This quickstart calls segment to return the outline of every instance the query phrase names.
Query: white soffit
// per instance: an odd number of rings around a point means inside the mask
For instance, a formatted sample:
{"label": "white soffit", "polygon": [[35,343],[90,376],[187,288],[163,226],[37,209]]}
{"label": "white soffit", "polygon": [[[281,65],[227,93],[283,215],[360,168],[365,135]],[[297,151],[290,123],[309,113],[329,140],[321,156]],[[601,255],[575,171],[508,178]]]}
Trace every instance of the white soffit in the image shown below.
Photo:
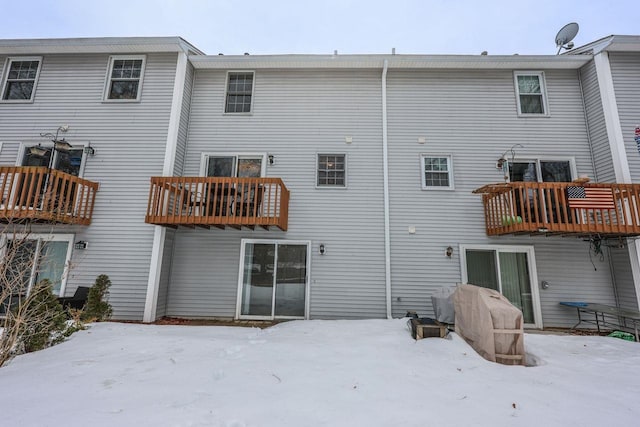
{"label": "white soffit", "polygon": [[400,69],[539,69],[578,69],[591,59],[590,55],[571,56],[545,55],[511,55],[507,56],[463,55],[307,55],[235,55],[231,56],[223,55],[210,56],[190,56],[190,60],[195,69],[279,69],[286,68],[309,69],[324,68],[328,69],[353,68],[382,68],[384,60],[388,60],[389,68]]}

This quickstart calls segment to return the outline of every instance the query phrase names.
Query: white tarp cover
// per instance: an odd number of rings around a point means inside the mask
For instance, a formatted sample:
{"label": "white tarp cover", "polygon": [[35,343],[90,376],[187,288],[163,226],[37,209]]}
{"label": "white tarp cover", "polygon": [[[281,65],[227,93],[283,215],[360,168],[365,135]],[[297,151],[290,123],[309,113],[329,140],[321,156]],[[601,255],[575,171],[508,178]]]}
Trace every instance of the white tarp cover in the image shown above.
{"label": "white tarp cover", "polygon": [[[524,364],[523,319],[522,312],[497,291],[468,284],[460,284],[454,294],[455,318],[455,331],[468,342],[481,356],[490,361],[506,364]],[[500,355],[521,356],[521,358],[500,357]]]}
{"label": "white tarp cover", "polygon": [[434,293],[431,295],[432,305],[434,312],[435,319],[440,322],[451,324],[455,323],[455,316],[453,300],[453,295],[456,289],[454,285],[449,287],[444,287],[436,289]]}

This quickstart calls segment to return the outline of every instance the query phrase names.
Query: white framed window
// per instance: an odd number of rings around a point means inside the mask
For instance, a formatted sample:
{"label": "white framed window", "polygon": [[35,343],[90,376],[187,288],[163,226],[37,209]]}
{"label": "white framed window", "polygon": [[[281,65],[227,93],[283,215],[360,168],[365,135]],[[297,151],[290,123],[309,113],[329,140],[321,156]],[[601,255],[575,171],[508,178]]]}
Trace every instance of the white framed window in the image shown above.
{"label": "white framed window", "polygon": [[53,149],[53,144],[47,143],[33,142],[35,143],[21,143],[18,152],[16,166],[43,166],[58,170],[79,177],[83,177],[83,174],[87,155],[84,151],[84,145],[80,144],[75,144],[72,148],[67,151],[58,151]]}
{"label": "white framed window", "polygon": [[523,72],[515,72],[514,75],[518,114],[522,116],[549,116],[548,110],[544,72]]}
{"label": "white framed window", "polygon": [[110,56],[109,61],[108,70],[105,88],[104,97],[104,101],[139,101],[141,93],[146,59],[145,55],[137,55],[135,56]]}
{"label": "white framed window", "polygon": [[449,190],[453,190],[454,188],[452,160],[451,155],[440,155],[422,154],[421,157],[422,183],[422,189]]}
{"label": "white framed window", "polygon": [[317,154],[316,175],[316,187],[331,187],[346,188],[347,182],[347,175],[346,171],[347,165],[347,158],[345,153],[338,153],[328,154],[320,153]]}
{"label": "white framed window", "polygon": [[510,182],[571,182],[576,176],[575,158],[571,157],[557,158],[541,158],[519,159],[508,162],[508,176]]}
{"label": "white framed window", "polygon": [[10,280],[16,280],[20,281],[21,292],[25,295],[30,292],[34,284],[42,280],[47,279],[51,282],[53,293],[59,296],[63,296],[65,291],[74,238],[74,234],[43,234],[32,233],[28,234],[3,234],[1,238],[1,250],[4,262],[8,262],[7,271]]}
{"label": "white framed window", "polygon": [[250,177],[255,178],[265,176],[266,168],[266,153],[202,153],[200,176],[217,177]]}
{"label": "white framed window", "polygon": [[250,113],[252,109],[254,82],[254,71],[229,71],[227,74],[227,78],[225,100],[225,113]]}
{"label": "white framed window", "polygon": [[2,84],[2,94],[1,99],[5,102],[33,102],[36,87],[42,63],[42,57],[14,57],[7,59],[4,70]]}
{"label": "white framed window", "polygon": [[542,328],[542,319],[536,268],[535,254],[533,246],[487,245],[470,245],[460,244],[460,255],[462,282],[496,290],[506,297],[512,304],[522,310],[525,326]]}

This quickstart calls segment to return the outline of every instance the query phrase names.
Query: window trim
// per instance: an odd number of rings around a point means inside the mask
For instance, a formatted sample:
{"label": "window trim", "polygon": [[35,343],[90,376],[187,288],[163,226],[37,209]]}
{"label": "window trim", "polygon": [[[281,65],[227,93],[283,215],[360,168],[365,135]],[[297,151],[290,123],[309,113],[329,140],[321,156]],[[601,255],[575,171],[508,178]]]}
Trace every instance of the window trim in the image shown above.
{"label": "window trim", "polygon": [[[36,141],[34,142],[24,141],[20,143],[16,160],[15,166],[22,166],[22,161],[24,157],[26,149],[31,146],[40,145],[44,148],[49,148],[53,150],[52,154],[54,158],[53,164],[55,164],[55,160],[57,157],[57,152],[53,148],[53,143],[49,142]],[[88,146],[88,144],[80,143],[74,143],[73,149],[82,149],[83,153],[78,176],[79,178],[83,178],[87,159],[87,154],[84,150],[84,147]],[[1,142],[0,145],[1,148]]]}
{"label": "window trim", "polygon": [[[236,165],[239,158],[261,158],[261,177],[266,177],[267,153],[261,152],[262,153],[256,152],[202,152],[200,165],[199,176],[204,177],[208,176],[206,174],[208,166],[208,159],[211,157],[236,157]],[[237,176],[237,170],[236,173]]]}
{"label": "window trim", "polygon": [[[348,188],[348,154],[343,152],[316,152],[315,169],[315,180],[315,189],[337,189],[342,190]],[[319,155],[330,156],[344,156],[344,185],[318,184],[319,160]]]}
{"label": "window trim", "polygon": [[[36,91],[40,73],[42,68],[43,58],[42,56],[26,56],[24,57],[7,57],[3,70],[2,78],[2,82],[0,94],[0,103],[33,103],[34,101]],[[4,95],[7,85],[9,72],[12,62],[21,62],[24,61],[39,61],[38,67],[34,81],[33,88],[30,99],[21,100],[19,99],[14,100],[12,99],[4,99]]]}
{"label": "window trim", "polygon": [[478,244],[464,244],[459,244],[461,283],[468,283],[468,276],[466,258],[466,250],[482,250],[493,251],[497,254],[501,252],[522,253],[527,253],[527,257],[530,276],[529,278],[531,286],[533,311],[534,313],[534,324],[525,324],[525,326],[539,329],[543,327],[543,323],[537,269],[537,264],[535,254],[535,247],[531,245]]}
{"label": "window trim", "polygon": [[[455,190],[454,178],[453,157],[451,154],[443,154],[421,153],[420,156],[421,184],[422,190],[453,191]],[[426,181],[425,158],[446,158],[448,167],[449,185],[447,186],[427,186]]]}
{"label": "window trim", "polygon": [[[310,240],[278,239],[242,238],[240,244],[240,249],[238,283],[236,304],[235,319],[258,320],[272,320],[276,318],[275,315],[271,316],[241,315],[242,297],[242,292],[244,268],[244,262],[246,254],[246,248],[247,244],[261,244],[286,245],[298,245],[307,247],[306,273],[307,273],[305,288],[305,312],[304,317],[290,316],[277,316],[278,319],[300,319],[309,320],[310,310],[310,299],[312,282],[311,263],[311,258],[312,254],[311,249],[312,243]],[[275,298],[276,287],[274,285],[273,296]]]}
{"label": "window trim", "polygon": [[[546,80],[544,71],[532,71],[521,70],[517,71],[514,71],[514,88],[517,106],[517,115],[520,117],[548,117],[550,116],[546,86]],[[520,95],[518,81],[518,76],[536,76],[539,78],[542,100],[542,104],[544,111],[543,113],[523,113],[521,107]]]}
{"label": "window trim", "polygon": [[[575,157],[571,156],[543,156],[539,157],[526,157],[510,160],[508,162],[508,167],[510,168],[512,163],[526,163],[535,162],[536,166],[536,175],[538,179],[537,182],[543,182],[542,177],[541,162],[569,162],[571,177],[572,180],[574,180],[578,177],[577,171]],[[511,174],[509,168],[507,171],[507,176],[508,182],[511,182]]]}
{"label": "window trim", "polygon": [[[21,240],[19,239],[33,240],[37,240],[37,255],[40,256],[40,252],[42,248],[42,242],[66,241],[68,244],[67,252],[65,258],[65,263],[61,277],[60,288],[57,295],[61,297],[65,295],[68,277],[69,275],[75,237],[75,234],[69,233],[53,233],[49,234],[45,233],[4,233],[0,236],[0,240],[2,247],[2,255],[4,258],[4,253],[6,246],[7,239],[12,240]],[[35,263],[30,274],[29,283],[27,293],[30,293],[35,283],[35,279],[34,275],[36,266]]]}
{"label": "window trim", "polygon": [[[107,70],[103,92],[102,100],[106,103],[115,103],[140,102],[143,83],[146,67],[146,55],[110,55],[108,61]],[[112,75],[114,63],[117,60],[142,60],[140,77],[139,81],[137,94],[135,99],[113,99],[109,98],[109,94],[112,80]]]}
{"label": "window trim", "polygon": [[[223,115],[240,116],[245,116],[252,115],[254,110],[254,105],[256,81],[256,74],[255,70],[228,70],[226,74],[224,91],[222,111]],[[230,75],[233,74],[252,74],[252,88],[251,95],[250,112],[227,112],[226,110],[228,91]]]}

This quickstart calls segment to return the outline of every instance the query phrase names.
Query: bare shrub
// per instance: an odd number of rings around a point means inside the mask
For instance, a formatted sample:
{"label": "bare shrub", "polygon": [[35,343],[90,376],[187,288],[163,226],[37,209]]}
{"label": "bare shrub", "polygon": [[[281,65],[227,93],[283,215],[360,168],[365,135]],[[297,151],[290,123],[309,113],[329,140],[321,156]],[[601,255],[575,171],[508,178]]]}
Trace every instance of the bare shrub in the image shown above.
{"label": "bare shrub", "polygon": [[29,238],[29,227],[18,224],[8,224],[3,228],[0,267],[0,336],[0,367],[14,355],[38,350],[62,341],[67,336],[81,328],[78,323],[67,325],[67,314],[59,303],[52,290],[52,284],[47,278],[31,284],[31,277],[38,275],[40,266],[44,262],[37,252],[34,240]]}

